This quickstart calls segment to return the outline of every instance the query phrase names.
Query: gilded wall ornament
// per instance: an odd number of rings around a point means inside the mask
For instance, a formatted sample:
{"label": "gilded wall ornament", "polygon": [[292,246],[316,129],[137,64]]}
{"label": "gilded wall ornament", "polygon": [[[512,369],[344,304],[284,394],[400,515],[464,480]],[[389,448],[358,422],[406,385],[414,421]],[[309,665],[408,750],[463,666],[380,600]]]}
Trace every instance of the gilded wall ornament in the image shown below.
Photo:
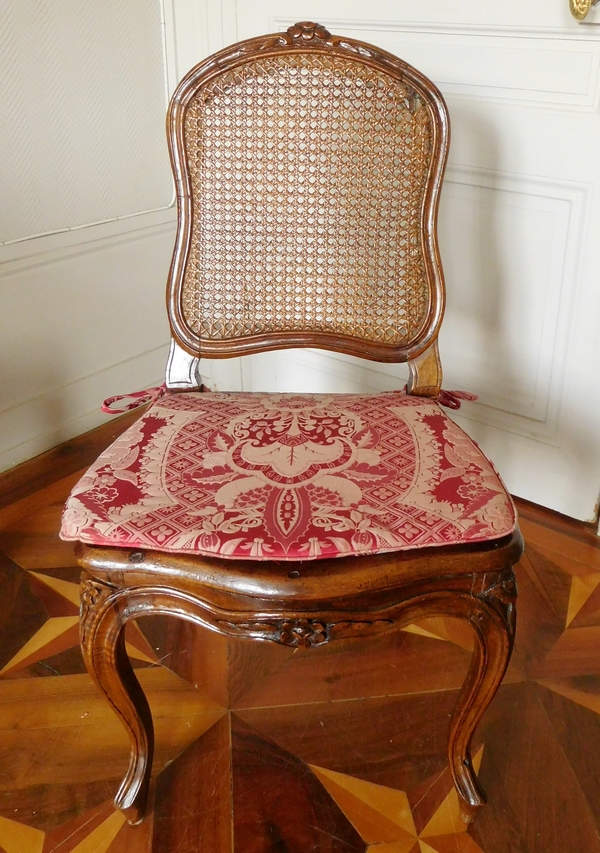
{"label": "gilded wall ornament", "polygon": [[577,20],[581,21],[586,18],[592,6],[595,6],[600,0],[569,0],[571,13]]}

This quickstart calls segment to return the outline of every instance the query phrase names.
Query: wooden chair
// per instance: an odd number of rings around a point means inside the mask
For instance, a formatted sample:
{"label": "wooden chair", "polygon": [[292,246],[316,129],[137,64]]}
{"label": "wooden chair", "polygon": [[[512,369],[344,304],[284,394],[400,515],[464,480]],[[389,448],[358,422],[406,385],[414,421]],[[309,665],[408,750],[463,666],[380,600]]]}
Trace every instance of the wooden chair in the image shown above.
{"label": "wooden chair", "polygon": [[[435,614],[468,619],[476,639],[472,663],[450,724],[448,755],[466,821],[486,799],[471,764],[470,744],[474,730],[503,677],[514,644],[516,587],[512,567],[523,551],[512,503],[490,462],[440,408],[441,367],[436,342],[444,308],[444,285],[436,234],[438,201],[449,143],[449,123],[442,95],[426,77],[393,55],[305,21],[281,33],[248,40],[222,50],[190,71],[175,91],[168,114],[168,133],[178,200],[178,230],[168,286],[168,309],[173,337],[165,393],[99,459],[73,491],[64,514],[62,537],[78,541],[78,560],[83,569],[81,595],[81,642],[87,668],[128,730],[131,741],[130,766],[114,802],[135,822],[144,816],[151,770],[153,733],[150,710],[126,656],[123,629],[128,621],[149,614],[172,614],[226,635],[304,647],[391,630]],[[387,362],[409,362],[410,380],[405,391],[368,395],[200,394],[198,356],[219,358],[306,345]]]}

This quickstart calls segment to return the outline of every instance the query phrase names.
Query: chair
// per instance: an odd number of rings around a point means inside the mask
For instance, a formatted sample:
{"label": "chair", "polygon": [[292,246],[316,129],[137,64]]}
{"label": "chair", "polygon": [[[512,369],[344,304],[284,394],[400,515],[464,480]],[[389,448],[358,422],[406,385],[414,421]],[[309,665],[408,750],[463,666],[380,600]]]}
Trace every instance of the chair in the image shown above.
{"label": "chair", "polygon": [[[470,740],[508,665],[514,639],[516,587],[512,568],[523,550],[512,502],[489,460],[440,408],[441,372],[437,343],[445,296],[436,232],[438,202],[449,142],[449,121],[441,93],[424,75],[389,53],[305,21],[279,33],[245,41],[220,51],[191,70],[176,89],[168,114],[168,134],[178,200],[178,229],[168,285],[168,308],[172,337],[165,392],[92,466],[67,500],[61,536],[76,541],[81,568],[81,643],[87,668],[128,730],[131,742],[130,766],[114,802],[136,823],[145,813],[153,750],[152,715],[126,656],[123,629],[128,621],[147,614],[171,614],[229,636],[311,648],[340,638],[368,636],[435,615],[458,616],[470,622],[476,639],[472,662],[450,723],[448,756],[466,821],[486,800],[471,764]],[[198,373],[199,356],[220,358],[306,345],[387,362],[409,362],[410,377],[407,389],[371,395],[204,393]]]}

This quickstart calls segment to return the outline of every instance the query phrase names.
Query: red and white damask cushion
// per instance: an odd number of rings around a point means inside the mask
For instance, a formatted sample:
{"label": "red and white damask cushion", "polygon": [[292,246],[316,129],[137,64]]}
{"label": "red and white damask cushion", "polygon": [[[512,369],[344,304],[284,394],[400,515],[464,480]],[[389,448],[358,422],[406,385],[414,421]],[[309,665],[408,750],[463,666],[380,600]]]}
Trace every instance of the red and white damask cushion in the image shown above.
{"label": "red and white damask cushion", "polygon": [[485,541],[512,533],[516,522],[513,504],[493,467],[469,437],[432,401],[395,392],[372,395],[299,395],[189,392],[165,395],[104,452],[74,488],[63,515],[61,538],[99,545],[258,560],[303,560]]}

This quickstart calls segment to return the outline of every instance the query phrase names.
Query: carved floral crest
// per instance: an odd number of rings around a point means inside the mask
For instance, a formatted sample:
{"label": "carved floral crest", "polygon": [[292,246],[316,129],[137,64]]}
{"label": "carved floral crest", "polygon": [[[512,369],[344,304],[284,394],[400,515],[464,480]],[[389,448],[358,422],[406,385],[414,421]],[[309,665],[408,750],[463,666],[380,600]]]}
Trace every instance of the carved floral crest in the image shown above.
{"label": "carved floral crest", "polygon": [[331,33],[323,26],[315,22],[303,21],[289,27],[287,31],[293,40],[300,39],[304,41],[311,41],[315,39],[319,39],[325,41],[331,37]]}

